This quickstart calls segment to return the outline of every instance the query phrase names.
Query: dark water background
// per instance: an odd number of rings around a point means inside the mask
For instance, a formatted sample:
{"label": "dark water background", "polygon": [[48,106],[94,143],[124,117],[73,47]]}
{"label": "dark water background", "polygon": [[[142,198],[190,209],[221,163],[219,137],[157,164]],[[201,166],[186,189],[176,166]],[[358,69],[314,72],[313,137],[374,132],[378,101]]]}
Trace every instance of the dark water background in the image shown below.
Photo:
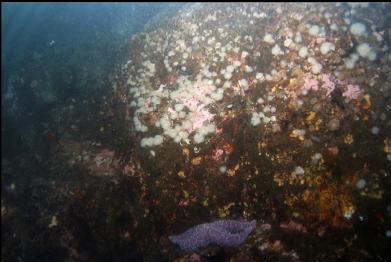
{"label": "dark water background", "polygon": [[[26,63],[36,52],[41,53],[45,52],[50,48],[62,48],[62,54],[65,58],[71,56],[75,49],[85,46],[92,48],[98,48],[105,53],[100,55],[107,64],[111,62],[122,40],[136,32],[142,31],[146,22],[158,12],[166,8],[175,8],[175,5],[160,4],[126,3],[103,3],[99,4],[87,3],[74,4],[68,3],[61,4],[41,3],[28,3],[24,4],[2,4],[2,71],[6,75],[2,79],[2,90],[11,72]],[[52,40],[56,43],[52,46],[48,45]],[[97,46],[98,42],[102,42],[101,46]],[[58,61],[60,65],[63,61]]]}
{"label": "dark water background", "polygon": [[[21,3],[17,4],[5,3],[2,7],[2,76],[1,80],[2,116],[2,153],[13,155],[26,149],[25,144],[33,143],[25,141],[21,132],[29,129],[39,133],[45,128],[41,125],[46,122],[50,116],[47,112],[55,106],[60,106],[67,98],[86,96],[93,90],[110,89],[110,75],[119,58],[119,53],[133,34],[144,30],[144,25],[152,18],[160,12],[167,11],[175,11],[183,4],[169,3],[39,3]],[[53,101],[45,102],[33,94],[30,85],[33,80],[41,80],[40,84],[50,85],[57,98]],[[13,95],[10,89],[12,75],[19,83],[14,91],[18,93]],[[13,107],[18,109],[10,113]],[[17,95],[19,101],[14,101]],[[12,99],[5,100],[5,96]],[[29,139],[34,139],[32,134]]]}

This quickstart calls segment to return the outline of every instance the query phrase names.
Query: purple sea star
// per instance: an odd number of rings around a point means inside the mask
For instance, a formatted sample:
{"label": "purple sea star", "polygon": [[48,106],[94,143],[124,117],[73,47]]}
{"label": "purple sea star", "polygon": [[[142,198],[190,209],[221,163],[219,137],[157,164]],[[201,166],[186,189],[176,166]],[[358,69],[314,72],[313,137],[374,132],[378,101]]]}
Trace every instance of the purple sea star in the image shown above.
{"label": "purple sea star", "polygon": [[222,246],[238,246],[244,242],[256,226],[256,221],[254,220],[250,222],[244,222],[232,220],[220,220],[210,223],[201,224],[193,227],[181,234],[177,235],[169,236],[169,239],[174,243],[179,245],[182,250],[189,251],[193,251],[199,248],[205,247],[211,244],[216,244]]}

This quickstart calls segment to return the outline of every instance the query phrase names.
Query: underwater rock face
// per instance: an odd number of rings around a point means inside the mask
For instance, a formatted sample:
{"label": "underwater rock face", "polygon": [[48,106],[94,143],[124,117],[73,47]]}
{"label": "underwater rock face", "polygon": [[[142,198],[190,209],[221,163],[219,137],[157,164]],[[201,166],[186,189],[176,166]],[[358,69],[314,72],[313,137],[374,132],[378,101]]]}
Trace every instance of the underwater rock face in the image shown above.
{"label": "underwater rock face", "polygon": [[193,251],[199,248],[205,247],[211,244],[216,244],[222,246],[238,246],[244,242],[256,226],[256,222],[254,219],[250,222],[243,222],[231,220],[220,220],[210,223],[201,224],[191,228],[183,233],[182,234],[170,236],[169,239],[174,243],[179,245],[182,250],[189,251]]}

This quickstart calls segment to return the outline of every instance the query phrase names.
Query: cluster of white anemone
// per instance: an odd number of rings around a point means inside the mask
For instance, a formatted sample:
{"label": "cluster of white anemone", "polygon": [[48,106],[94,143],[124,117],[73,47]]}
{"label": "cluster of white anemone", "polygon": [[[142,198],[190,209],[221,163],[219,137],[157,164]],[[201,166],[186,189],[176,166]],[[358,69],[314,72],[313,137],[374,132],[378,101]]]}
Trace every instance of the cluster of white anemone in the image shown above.
{"label": "cluster of white anemone", "polygon": [[[259,51],[251,54],[240,47],[245,42],[253,44],[253,37],[248,35],[244,36],[237,35],[231,33],[228,26],[220,26],[216,28],[210,26],[206,29],[202,29],[202,23],[215,23],[223,12],[219,10],[210,14],[202,21],[195,21],[190,18],[171,34],[171,38],[162,41],[157,37],[153,38],[153,34],[146,34],[146,45],[152,53],[160,52],[163,56],[164,66],[168,72],[173,72],[175,67],[185,71],[189,68],[188,62],[192,60],[192,54],[194,50],[203,50],[203,58],[199,63],[200,68],[198,74],[191,77],[181,76],[176,79],[175,87],[159,86],[157,91],[148,80],[156,76],[156,66],[154,62],[149,61],[147,53],[140,53],[144,61],[136,75],[129,78],[130,92],[132,96],[131,107],[136,107],[133,122],[134,131],[145,132],[158,128],[161,133],[148,137],[144,137],[141,141],[141,146],[150,147],[162,144],[168,137],[177,142],[186,142],[203,143],[207,136],[216,132],[216,127],[213,121],[214,117],[209,110],[211,103],[218,103],[224,99],[224,89],[236,87],[246,92],[250,87],[250,78],[256,81],[269,81],[273,77],[268,73],[256,72],[256,68],[249,65],[242,65],[247,56],[259,56]],[[355,48],[356,52],[345,59],[345,68],[350,69],[354,68],[356,62],[362,57],[370,61],[376,60],[376,52],[367,42],[368,35],[367,27],[361,22],[351,23],[351,17],[344,19],[351,26],[339,28],[334,16],[326,11],[324,15],[329,25],[315,24],[307,24],[306,31],[296,32],[292,30],[282,36],[266,32],[261,39],[270,46],[270,52],[281,67],[291,67],[293,62],[286,59],[289,52],[296,52],[300,58],[306,62],[313,74],[320,74],[323,69],[323,61],[321,56],[327,56],[336,50],[337,41],[331,37],[334,32],[341,30],[348,31],[359,43]],[[262,122],[267,123],[276,121],[276,116],[269,116],[265,114],[273,111],[271,106],[269,111],[254,112],[251,116],[251,124],[255,126]],[[148,126],[141,120],[142,115],[160,111],[160,118],[156,121],[154,126]],[[251,19],[250,23],[266,17],[266,13],[255,10],[250,13],[243,11],[243,15]],[[303,45],[303,39],[309,39],[317,43],[315,47]],[[228,61],[227,56],[233,52],[237,54],[238,59]],[[209,70],[219,64],[224,65],[217,71]],[[301,20],[303,15],[295,14],[294,19]],[[232,79],[237,79],[240,73],[240,80],[234,83]],[[128,61],[124,67],[129,67],[132,63]]]}

